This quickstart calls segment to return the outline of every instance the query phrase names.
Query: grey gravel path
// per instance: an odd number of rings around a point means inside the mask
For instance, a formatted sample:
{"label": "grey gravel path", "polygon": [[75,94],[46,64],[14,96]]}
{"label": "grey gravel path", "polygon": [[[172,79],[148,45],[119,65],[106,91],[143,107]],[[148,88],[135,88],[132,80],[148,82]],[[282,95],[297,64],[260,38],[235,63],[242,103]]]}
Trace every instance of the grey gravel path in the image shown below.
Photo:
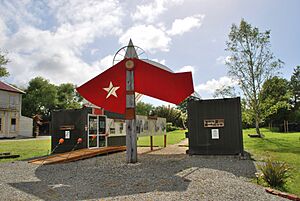
{"label": "grey gravel path", "polygon": [[65,164],[42,166],[33,165],[24,161],[12,163],[0,163],[0,200],[91,200],[192,200],[286,200],[281,198],[265,193],[264,188],[248,181],[254,176],[255,170],[255,166],[251,160],[241,160],[231,157],[220,157],[190,156],[183,154],[172,154],[170,148],[144,154],[140,154],[138,164],[126,164],[125,159],[125,153],[118,153]]}

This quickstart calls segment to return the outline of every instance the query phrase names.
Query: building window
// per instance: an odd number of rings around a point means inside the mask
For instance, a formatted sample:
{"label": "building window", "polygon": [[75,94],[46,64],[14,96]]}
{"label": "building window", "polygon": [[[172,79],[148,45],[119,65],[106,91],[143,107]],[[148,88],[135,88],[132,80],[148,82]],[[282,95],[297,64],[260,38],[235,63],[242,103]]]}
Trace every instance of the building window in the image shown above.
{"label": "building window", "polygon": [[16,118],[11,118],[11,129],[9,130],[13,131],[16,131]]}

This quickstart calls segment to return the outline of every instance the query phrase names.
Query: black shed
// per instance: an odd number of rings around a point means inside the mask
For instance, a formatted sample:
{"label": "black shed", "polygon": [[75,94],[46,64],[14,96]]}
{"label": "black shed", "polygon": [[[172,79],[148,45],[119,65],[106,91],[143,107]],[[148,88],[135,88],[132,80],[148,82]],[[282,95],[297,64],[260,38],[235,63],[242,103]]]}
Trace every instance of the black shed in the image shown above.
{"label": "black shed", "polygon": [[[81,109],[58,110],[52,112],[51,128],[50,132],[52,137],[51,140],[51,149],[53,153],[61,153],[77,149],[88,148],[96,148],[108,146],[122,146],[126,145],[126,137],[123,124],[125,123],[124,116],[125,115],[121,115],[89,107],[85,107]],[[112,125],[116,124],[120,124],[120,127],[116,128]],[[59,145],[59,139],[64,139],[63,143]],[[81,137],[82,142],[77,144],[77,140]],[[114,134],[116,131],[120,132],[120,128],[122,128],[122,133],[118,133]]]}
{"label": "black shed", "polygon": [[189,148],[188,153],[191,155],[195,154],[204,155],[236,155],[238,154],[243,155],[243,141],[242,132],[241,109],[240,97],[235,98],[218,99],[204,100],[190,100],[188,103],[188,128]]}

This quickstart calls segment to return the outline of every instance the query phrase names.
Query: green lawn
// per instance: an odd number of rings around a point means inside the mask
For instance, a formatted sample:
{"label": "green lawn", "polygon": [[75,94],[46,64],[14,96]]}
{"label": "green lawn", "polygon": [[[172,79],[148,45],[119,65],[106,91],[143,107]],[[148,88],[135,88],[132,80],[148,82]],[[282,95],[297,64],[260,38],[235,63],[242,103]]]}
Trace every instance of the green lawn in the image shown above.
{"label": "green lawn", "polygon": [[[179,143],[181,141],[185,139],[185,134],[186,130],[175,130],[177,131],[168,132],[167,135],[167,145]],[[150,136],[146,136],[142,137],[139,137],[138,140],[138,146],[150,146]],[[164,146],[164,136],[154,136],[153,139],[153,146],[157,146],[162,147]]]}
{"label": "green lawn", "polygon": [[260,161],[264,161],[270,158],[270,159],[285,162],[292,168],[292,179],[287,183],[286,188],[288,192],[296,194],[300,196],[300,132],[294,133],[283,133],[271,132],[267,129],[261,129],[261,132],[266,136],[262,139],[256,138],[251,138],[247,135],[255,133],[255,129],[243,129],[244,145],[245,151],[249,152],[255,160]]}
{"label": "green lawn", "polygon": [[7,142],[9,141],[0,141],[0,153],[5,152],[9,152],[12,154],[19,154],[20,156],[19,158],[9,159],[0,159],[0,162],[8,162],[17,160],[21,160],[31,158],[48,154],[51,149],[51,144],[50,139],[46,140],[39,140],[33,139],[31,140],[14,140]]}

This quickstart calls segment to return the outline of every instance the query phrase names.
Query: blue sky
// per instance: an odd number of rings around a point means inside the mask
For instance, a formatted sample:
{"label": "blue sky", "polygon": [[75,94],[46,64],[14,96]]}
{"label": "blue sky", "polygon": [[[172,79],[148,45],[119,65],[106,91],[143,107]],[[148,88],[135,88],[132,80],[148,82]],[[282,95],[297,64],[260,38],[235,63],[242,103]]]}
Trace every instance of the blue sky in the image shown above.
{"label": "blue sky", "polygon": [[[83,0],[22,0],[0,0],[0,49],[6,50],[11,61],[7,66],[11,75],[5,81],[22,86],[36,76],[42,76],[57,84],[65,82],[71,82],[79,85],[94,77],[112,65],[112,59],[117,50],[128,43],[129,38],[132,38],[134,44],[144,49],[150,59],[158,61],[175,71],[193,71],[195,90],[204,98],[210,98],[214,90],[224,85],[236,86],[227,75],[227,69],[223,62],[229,54],[225,52],[225,43],[232,23],[238,24],[242,18],[263,31],[269,29],[271,30],[271,48],[275,56],[286,63],[280,74],[286,78],[290,78],[294,67],[300,64],[300,28],[299,24],[300,16],[300,0],[253,0],[249,1],[241,0],[155,0],[149,1]],[[142,100],[158,105],[163,103],[153,99],[146,98]]]}

